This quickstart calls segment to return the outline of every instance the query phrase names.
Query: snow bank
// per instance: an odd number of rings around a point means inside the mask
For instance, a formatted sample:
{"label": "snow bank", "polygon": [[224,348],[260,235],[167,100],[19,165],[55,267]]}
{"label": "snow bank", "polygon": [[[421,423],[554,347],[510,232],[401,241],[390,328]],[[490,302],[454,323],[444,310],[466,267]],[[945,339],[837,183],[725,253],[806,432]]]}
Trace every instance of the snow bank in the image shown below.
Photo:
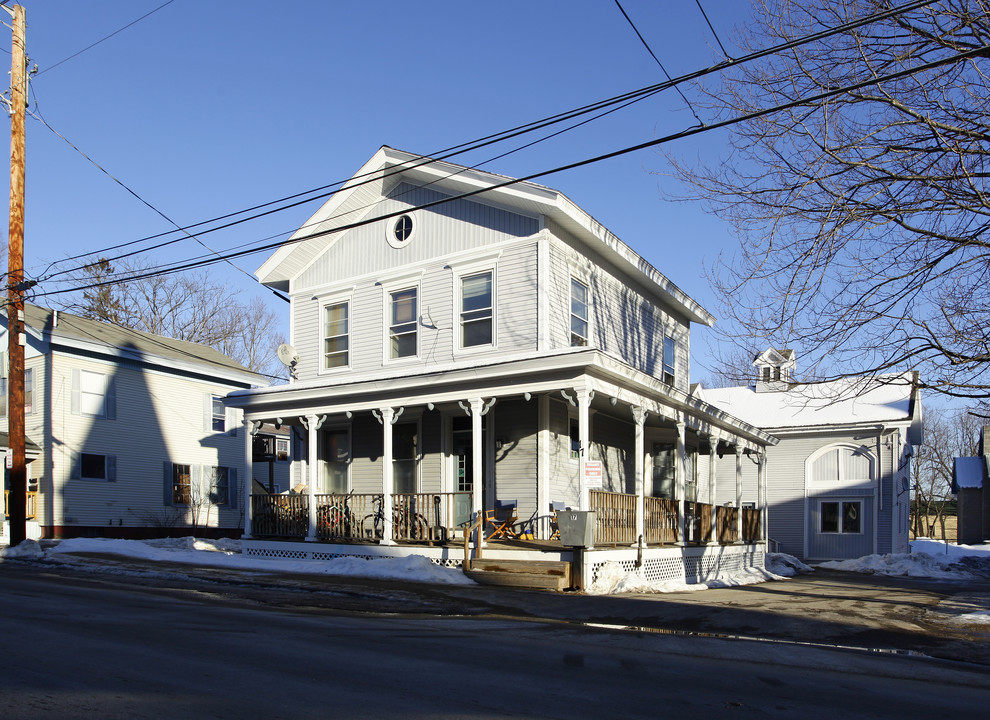
{"label": "snow bank", "polygon": [[783,576],[757,568],[749,568],[730,574],[723,574],[703,583],[689,584],[682,580],[649,581],[642,574],[641,570],[625,571],[619,563],[607,562],[599,570],[596,578],[591,587],[586,590],[589,595],[604,595],[624,593],[657,593],[690,592],[719,588],[724,588],[765,582],[771,580],[785,580]]}

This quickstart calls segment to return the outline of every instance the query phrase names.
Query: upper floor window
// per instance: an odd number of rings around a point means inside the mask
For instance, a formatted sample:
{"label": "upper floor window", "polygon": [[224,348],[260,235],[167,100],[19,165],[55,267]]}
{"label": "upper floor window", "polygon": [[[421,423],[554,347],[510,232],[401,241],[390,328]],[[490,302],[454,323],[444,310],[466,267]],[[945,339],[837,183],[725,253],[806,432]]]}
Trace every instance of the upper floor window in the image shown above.
{"label": "upper floor window", "polygon": [[324,328],[323,369],[346,367],[349,365],[349,335],[348,302],[324,306]]}
{"label": "upper floor window", "polygon": [[389,337],[390,355],[392,359],[415,356],[417,352],[417,288],[410,288],[390,293],[390,314]]}
{"label": "upper floor window", "polygon": [[215,395],[211,397],[211,426],[213,431],[224,432],[226,429],[226,413],[222,398]]}
{"label": "upper floor window", "polygon": [[[33,369],[24,369],[24,410],[25,414],[31,414],[33,410]],[[8,409],[8,397],[9,385],[7,377],[0,377],[0,417],[7,415]]]}
{"label": "upper floor window", "polygon": [[80,383],[79,388],[80,411],[84,415],[95,417],[106,417],[106,378],[105,374],[81,370],[79,376]]}
{"label": "upper floor window", "polygon": [[391,247],[398,249],[403,247],[411,241],[415,232],[415,223],[412,215],[408,214],[403,214],[387,225],[386,236],[386,240]]}
{"label": "upper floor window", "polygon": [[486,271],[461,278],[461,312],[460,316],[461,332],[461,348],[473,347],[493,344],[494,335],[493,290],[493,271]]}
{"label": "upper floor window", "polygon": [[676,342],[671,336],[665,335],[663,339],[662,379],[665,384],[673,385],[675,378]]}
{"label": "upper floor window", "polygon": [[588,309],[589,291],[588,286],[571,277],[570,290],[570,346],[588,346],[589,328],[589,313]]}

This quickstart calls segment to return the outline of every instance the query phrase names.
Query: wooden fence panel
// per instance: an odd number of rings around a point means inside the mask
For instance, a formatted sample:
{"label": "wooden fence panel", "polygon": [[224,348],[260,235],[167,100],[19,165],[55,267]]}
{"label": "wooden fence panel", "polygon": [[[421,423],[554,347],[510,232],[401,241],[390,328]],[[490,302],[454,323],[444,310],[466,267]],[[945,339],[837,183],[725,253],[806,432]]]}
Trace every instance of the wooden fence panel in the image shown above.
{"label": "wooden fence panel", "polygon": [[636,542],[636,504],[638,499],[636,495],[597,490],[589,490],[590,509],[596,511],[595,545],[605,544],[630,545]]}
{"label": "wooden fence panel", "polygon": [[645,506],[644,541],[648,544],[672,544],[678,542],[678,503],[672,499],[652,497],[645,497]]}

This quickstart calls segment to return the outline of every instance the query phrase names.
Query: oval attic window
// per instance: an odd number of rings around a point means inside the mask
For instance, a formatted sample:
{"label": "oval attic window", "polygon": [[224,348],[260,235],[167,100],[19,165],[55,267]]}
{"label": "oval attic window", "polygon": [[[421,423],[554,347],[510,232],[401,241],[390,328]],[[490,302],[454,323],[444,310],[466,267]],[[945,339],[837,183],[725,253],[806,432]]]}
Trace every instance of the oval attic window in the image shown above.
{"label": "oval attic window", "polygon": [[396,242],[401,244],[409,240],[413,231],[413,223],[412,218],[408,215],[402,215],[397,219],[393,228],[393,235]]}

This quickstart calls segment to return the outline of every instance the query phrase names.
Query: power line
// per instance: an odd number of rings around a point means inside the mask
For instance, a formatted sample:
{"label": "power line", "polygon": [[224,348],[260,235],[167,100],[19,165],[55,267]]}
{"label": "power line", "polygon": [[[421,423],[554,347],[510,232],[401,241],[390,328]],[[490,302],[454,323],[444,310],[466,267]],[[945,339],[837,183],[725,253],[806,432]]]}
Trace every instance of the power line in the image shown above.
{"label": "power line", "polygon": [[[667,136],[522,177],[513,179],[482,188],[418,205],[414,209],[424,209],[489,192],[520,183],[611,159],[623,155],[699,134],[720,129],[792,108],[818,102],[872,85],[876,85],[948,64],[986,54],[990,49],[990,45],[985,45],[913,67],[770,107],[701,127],[695,126]],[[389,213],[286,241],[227,254],[223,257],[239,257],[273,249],[286,244],[294,244],[331,234],[345,231],[408,213],[408,208]],[[216,263],[216,258],[205,261],[189,262],[128,277],[95,283],[80,287],[39,293],[38,297],[55,295],[177,272]]]}
{"label": "power line", "polygon": [[[735,59],[730,58],[711,66],[687,74],[672,80],[643,88],[568,112],[559,114],[543,120],[523,125],[506,132],[490,135],[474,143],[464,143],[449,148],[450,152],[440,157],[421,156],[415,160],[395,166],[391,171],[384,173],[377,171],[358,176],[352,179],[359,179],[357,183],[346,180],[336,182],[309,192],[313,192],[349,183],[349,187],[358,187],[366,183],[456,155],[529,132],[533,129],[553,124],[563,118],[574,117],[587,112],[589,108],[605,107],[615,102],[618,98],[632,98],[645,94],[653,94],[683,82],[697,78],[808,43],[827,38],[833,35],[867,24],[931,4],[935,0],[916,0],[916,2],[893,8],[831,28],[824,29],[815,33]],[[301,205],[332,193],[327,194],[299,201],[201,231],[200,235],[224,229]],[[264,245],[255,250],[244,250],[230,257],[260,252],[273,246]],[[171,234],[177,231],[170,231],[125,244],[134,244],[138,242]],[[46,280],[75,271],[67,269],[41,279]],[[181,230],[197,227],[216,221],[216,219],[187,226]],[[171,244],[174,240],[138,252],[144,252]],[[103,251],[98,250],[76,257],[90,257]],[[342,217],[348,213],[323,219],[324,222]],[[281,202],[277,200],[255,207],[265,207]],[[222,218],[234,217],[247,211],[231,213]],[[283,199],[294,198],[309,194],[305,192],[296,194]],[[196,267],[203,263],[188,261],[190,267]]]}
{"label": "power line", "polygon": [[712,34],[722,51],[724,57],[729,58],[730,56],[726,50],[712,24],[708,17],[708,16],[703,7],[700,0],[695,0],[697,6],[705,20]]}
{"label": "power line", "polygon": [[[660,68],[664,75],[669,81],[671,77],[659,59],[638,29],[621,4],[619,0],[614,0],[616,5],[641,42]],[[700,124],[704,124],[690,102],[678,86],[674,87],[691,112]]]}
{"label": "power line", "polygon": [[[326,191],[349,182],[355,187],[438,160],[442,160],[525,134],[636,97],[647,97],[684,82],[805,44],[830,37],[849,30],[932,4],[936,0],[916,0],[904,5],[895,7],[765,49],[737,58],[727,57],[724,61],[666,82],[649,86],[494,134],[472,141],[453,146],[423,157],[428,159],[399,165],[384,175],[378,172],[355,176],[238,211],[189,225],[179,229],[185,231],[231,218],[309,195],[313,196],[287,205],[246,217],[197,233],[201,235],[224,229],[331,196],[336,190]],[[177,230],[172,230],[60,260],[51,263],[42,276],[54,265],[133,245],[173,234]],[[163,243],[141,251],[150,251],[171,243]],[[57,273],[52,277],[74,271],[70,270]]]}
{"label": "power line", "polygon": [[39,76],[80,55],[118,34],[174,2],[176,0],[167,0],[167,1],[149,12],[88,46],[42,70],[35,75]]}

